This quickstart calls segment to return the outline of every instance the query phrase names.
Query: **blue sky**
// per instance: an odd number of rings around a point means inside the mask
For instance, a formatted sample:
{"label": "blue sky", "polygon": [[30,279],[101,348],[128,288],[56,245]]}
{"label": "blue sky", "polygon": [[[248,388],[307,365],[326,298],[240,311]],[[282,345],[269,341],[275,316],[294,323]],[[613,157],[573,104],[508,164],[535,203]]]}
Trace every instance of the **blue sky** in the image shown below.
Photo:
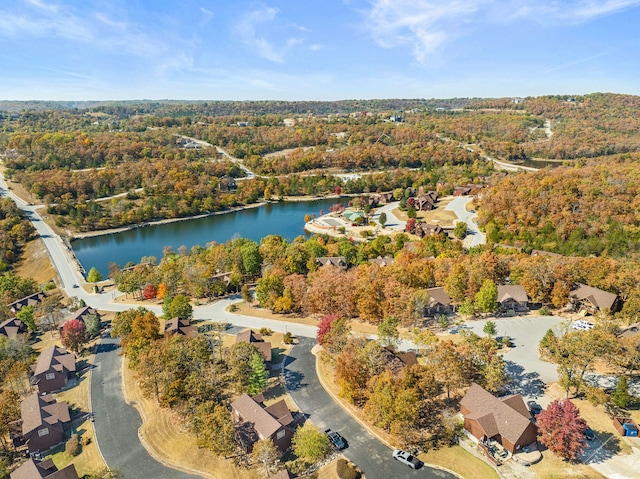
{"label": "blue sky", "polygon": [[173,0],[1,0],[0,5],[0,99],[13,100],[199,99],[214,100],[325,100],[383,98],[497,97],[604,92],[640,94],[640,0]]}

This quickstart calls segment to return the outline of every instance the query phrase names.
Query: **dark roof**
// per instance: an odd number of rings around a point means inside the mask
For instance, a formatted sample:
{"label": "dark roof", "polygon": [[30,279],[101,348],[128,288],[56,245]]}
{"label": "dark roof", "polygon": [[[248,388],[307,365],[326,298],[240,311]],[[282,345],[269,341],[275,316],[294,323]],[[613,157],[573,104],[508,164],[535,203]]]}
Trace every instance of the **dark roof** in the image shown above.
{"label": "dark roof", "polygon": [[38,292],[20,299],[11,303],[7,305],[11,310],[15,312],[19,311],[22,307],[31,305],[35,305],[41,301],[46,295],[42,292]]}
{"label": "dark roof", "polygon": [[37,462],[30,458],[10,475],[11,479],[79,479],[74,465],[71,464],[59,471],[50,458],[41,462]]}
{"label": "dark roof", "polygon": [[377,256],[379,257],[373,259],[369,259],[370,264],[371,263],[376,264],[381,267],[387,266],[393,264],[394,260],[394,258],[390,257],[385,257]]}
{"label": "dark roof", "polygon": [[346,258],[341,256],[335,257],[320,257],[316,258],[316,262],[322,266],[329,265],[340,268],[345,269],[347,268]]}
{"label": "dark roof", "polygon": [[446,306],[451,306],[451,299],[450,297],[443,287],[435,287],[427,289],[427,291],[430,297],[430,305],[431,307],[436,304],[440,304]]}
{"label": "dark roof", "polygon": [[59,402],[51,395],[39,396],[37,392],[22,400],[21,405],[22,431],[23,437],[41,427],[45,426],[64,431],[64,425],[70,421],[69,409],[66,401]]}
{"label": "dark roof", "polygon": [[232,402],[231,406],[241,417],[245,421],[252,423],[253,427],[260,436],[264,438],[269,438],[282,427],[282,424],[273,416],[260,404],[245,393]]}
{"label": "dark roof", "polygon": [[12,318],[0,323],[0,334],[7,336],[8,338],[12,338],[20,334],[24,334],[28,332],[27,326],[20,320],[16,318]]}
{"label": "dark roof", "polygon": [[72,353],[68,353],[65,348],[53,345],[45,349],[41,352],[34,369],[34,376],[37,376],[53,369],[61,373],[67,374],[76,371],[76,357]]}
{"label": "dark roof", "polygon": [[270,342],[265,342],[261,334],[257,333],[250,329],[249,329],[237,334],[236,339],[236,343],[245,342],[255,345],[254,346],[267,362],[271,362],[272,358],[272,350]]}
{"label": "dark roof", "polygon": [[197,328],[191,325],[189,319],[184,320],[176,317],[165,322],[164,332],[170,334],[179,334],[183,335],[187,337],[193,337],[197,336]]}
{"label": "dark roof", "polygon": [[475,420],[481,425],[487,437],[491,438],[498,434],[505,438],[511,443],[515,445],[531,424],[530,417],[522,396],[518,395],[513,395],[502,398],[497,398],[480,386],[473,383],[459,404],[470,411],[464,418]]}
{"label": "dark roof", "polygon": [[596,307],[600,309],[612,309],[613,306],[617,298],[617,295],[597,288],[578,283],[577,282],[575,289],[569,294],[574,298],[580,301],[584,300],[588,301]]}
{"label": "dark roof", "polygon": [[391,371],[395,374],[399,374],[406,366],[411,366],[417,364],[417,358],[416,354],[412,352],[406,353],[396,353],[394,346],[388,346],[382,349],[382,361],[385,368]]}

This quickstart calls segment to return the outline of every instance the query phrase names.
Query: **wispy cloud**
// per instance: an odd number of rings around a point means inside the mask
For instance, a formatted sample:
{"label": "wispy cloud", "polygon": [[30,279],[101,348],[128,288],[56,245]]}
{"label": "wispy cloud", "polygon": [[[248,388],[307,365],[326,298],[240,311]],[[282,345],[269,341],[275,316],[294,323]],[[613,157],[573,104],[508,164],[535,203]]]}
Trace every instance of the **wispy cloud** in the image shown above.
{"label": "wispy cloud", "polygon": [[[236,25],[235,30],[242,42],[253,50],[259,56],[275,63],[283,63],[285,55],[294,47],[303,43],[303,39],[296,37],[291,37],[281,41],[279,45],[274,41],[268,39],[264,31],[269,26],[275,22],[279,13],[277,8],[269,7],[263,4],[259,4],[256,9],[244,15]],[[296,27],[300,31],[305,31],[300,27]]]}
{"label": "wispy cloud", "polygon": [[577,24],[620,12],[627,9],[640,6],[640,0],[525,0],[512,0],[499,2],[494,0],[369,0],[369,8],[364,12],[367,28],[377,43],[384,47],[409,47],[418,62],[425,62],[429,55],[449,40],[467,33],[469,24],[482,21],[497,25],[526,19],[532,22],[550,24]]}

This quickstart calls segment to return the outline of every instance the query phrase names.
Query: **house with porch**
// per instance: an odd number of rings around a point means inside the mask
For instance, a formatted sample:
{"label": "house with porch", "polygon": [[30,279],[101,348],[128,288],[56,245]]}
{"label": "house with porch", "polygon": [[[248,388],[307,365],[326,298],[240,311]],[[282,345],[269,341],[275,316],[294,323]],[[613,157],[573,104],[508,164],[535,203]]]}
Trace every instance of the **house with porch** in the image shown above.
{"label": "house with porch", "polygon": [[461,413],[464,419],[464,428],[467,433],[481,443],[485,444],[490,440],[494,440],[511,453],[516,453],[524,447],[536,443],[537,427],[530,419],[530,414],[522,396],[518,394],[497,398],[477,384],[473,383],[461,401]]}
{"label": "house with porch", "polygon": [[500,311],[505,312],[525,312],[529,310],[528,306],[529,298],[524,288],[520,285],[497,285],[497,301]]}
{"label": "house with porch", "polygon": [[317,265],[321,267],[328,265],[339,268],[343,270],[347,269],[348,265],[345,257],[341,256],[335,257],[317,257],[315,260]]}
{"label": "house with porch", "polygon": [[164,327],[164,335],[181,335],[190,338],[196,337],[198,334],[197,328],[191,325],[189,319],[183,319],[176,317],[166,321]]}
{"label": "house with porch", "polygon": [[447,315],[453,313],[453,308],[450,297],[443,287],[434,287],[426,290],[429,295],[429,303],[425,309],[425,316],[434,316],[440,314],[445,314]]}
{"label": "house with porch", "polygon": [[581,314],[595,314],[599,311],[609,311],[613,313],[618,311],[621,306],[621,302],[617,294],[612,293],[593,287],[581,283],[577,283],[570,293],[569,298],[571,304],[575,310]]}
{"label": "house with porch", "polygon": [[41,395],[35,393],[22,400],[20,407],[21,411],[21,433],[18,437],[14,437],[14,443],[26,444],[29,453],[47,451],[52,447],[64,441],[66,431],[70,428],[71,423],[68,405],[65,401],[57,402],[53,395]]}
{"label": "house with porch", "polygon": [[89,306],[85,306],[78,309],[71,315],[63,320],[59,324],[59,329],[61,333],[63,328],[66,322],[74,320],[78,320],[85,324],[88,316],[96,316],[100,322],[101,316],[97,310]]}
{"label": "house with porch", "polygon": [[21,310],[25,306],[35,306],[44,299],[46,295],[42,292],[38,292],[8,304],[8,308],[14,313],[16,313]]}
{"label": "house with porch", "polygon": [[268,407],[263,404],[264,399],[262,395],[251,397],[247,394],[243,394],[231,403],[231,407],[236,431],[246,451],[250,451],[257,440],[271,439],[276,447],[283,452],[290,447],[293,434],[295,430],[295,421],[284,400],[284,399]]}

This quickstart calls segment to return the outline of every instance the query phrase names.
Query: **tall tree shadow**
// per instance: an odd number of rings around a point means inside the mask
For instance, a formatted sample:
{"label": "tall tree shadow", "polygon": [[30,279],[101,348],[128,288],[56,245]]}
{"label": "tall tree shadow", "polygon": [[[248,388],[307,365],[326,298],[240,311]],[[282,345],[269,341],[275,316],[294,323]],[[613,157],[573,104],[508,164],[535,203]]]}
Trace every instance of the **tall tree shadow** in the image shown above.
{"label": "tall tree shadow", "polygon": [[539,374],[535,372],[525,372],[524,368],[518,364],[509,360],[505,360],[506,369],[511,381],[509,387],[512,391],[514,393],[534,398],[542,397],[544,394],[545,383],[540,378]]}

